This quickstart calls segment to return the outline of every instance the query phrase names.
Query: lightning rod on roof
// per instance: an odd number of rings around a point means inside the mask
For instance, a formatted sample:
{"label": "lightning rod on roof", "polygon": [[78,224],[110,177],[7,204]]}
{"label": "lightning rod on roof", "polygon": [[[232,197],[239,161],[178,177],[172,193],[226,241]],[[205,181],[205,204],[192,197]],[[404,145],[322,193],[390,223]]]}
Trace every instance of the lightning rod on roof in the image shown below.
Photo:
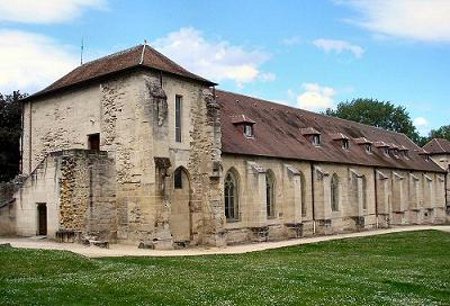
{"label": "lightning rod on roof", "polygon": [[81,43],[80,58],[80,65],[84,64],[83,63],[83,59],[84,43],[84,38],[82,35],[81,39]]}
{"label": "lightning rod on roof", "polygon": [[141,58],[139,64],[143,64],[144,60],[145,47],[147,44],[147,40],[144,39],[144,42],[142,51]]}

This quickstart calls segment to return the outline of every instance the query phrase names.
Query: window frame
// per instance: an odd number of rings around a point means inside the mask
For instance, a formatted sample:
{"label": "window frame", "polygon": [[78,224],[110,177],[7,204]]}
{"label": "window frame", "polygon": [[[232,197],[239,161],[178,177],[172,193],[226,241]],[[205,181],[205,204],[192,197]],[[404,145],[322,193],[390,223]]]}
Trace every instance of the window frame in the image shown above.
{"label": "window frame", "polygon": [[276,218],[275,209],[275,195],[274,191],[275,185],[275,179],[272,173],[268,172],[270,173],[266,173],[266,215],[268,219],[272,219]]}
{"label": "window frame", "polygon": [[330,190],[331,208],[332,212],[338,212],[339,210],[339,185],[339,179],[337,175],[335,174],[333,174],[333,175],[330,182]]}
{"label": "window frame", "polygon": [[[236,176],[232,171],[228,171],[225,176],[224,183],[224,209],[225,217],[227,222],[235,222],[239,221],[239,195],[238,180]],[[229,193],[231,190],[231,194]]]}
{"label": "window frame", "polygon": [[183,138],[182,135],[182,104],[183,96],[179,95],[175,95],[175,125],[174,123],[175,131],[175,142],[180,143],[181,143]]}
{"label": "window frame", "polygon": [[314,134],[313,136],[312,134],[312,139],[311,141],[314,146],[320,146],[321,144],[321,135],[319,134]]}
{"label": "window frame", "polygon": [[243,130],[244,136],[245,136],[249,138],[255,137],[254,136],[254,130],[253,125],[249,124],[244,124],[243,126],[244,132]]}

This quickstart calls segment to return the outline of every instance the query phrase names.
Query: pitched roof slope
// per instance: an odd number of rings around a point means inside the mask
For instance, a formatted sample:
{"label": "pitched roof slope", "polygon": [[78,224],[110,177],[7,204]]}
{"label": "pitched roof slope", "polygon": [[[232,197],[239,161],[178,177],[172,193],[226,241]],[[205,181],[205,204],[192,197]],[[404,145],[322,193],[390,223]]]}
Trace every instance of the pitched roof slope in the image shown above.
{"label": "pitched roof slope", "polygon": [[[401,169],[443,172],[442,169],[430,161],[426,161],[421,155],[424,151],[403,134],[387,131],[382,129],[338,118],[326,116],[303,110],[225,91],[216,90],[217,100],[221,108],[222,144],[222,149],[224,153],[253,155],[315,161],[352,164]],[[372,142],[381,141],[386,143],[396,150],[400,149],[409,151],[407,157],[400,153],[385,155],[382,148],[373,147],[372,153],[368,153],[359,140],[363,137]],[[232,121],[241,114],[255,121],[254,128],[254,138],[243,136],[242,128]],[[300,130],[311,127],[321,133],[321,146],[315,146]],[[349,138],[350,147],[345,150],[340,140],[333,139],[337,133],[341,133]]]}
{"label": "pitched roof slope", "polygon": [[151,47],[147,45],[139,45],[129,49],[106,56],[84,64],[76,68],[43,90],[34,94],[27,99],[43,95],[65,88],[85,82],[133,68],[140,67],[150,69],[154,69],[194,80],[204,83],[210,86],[218,85],[210,81],[188,71]]}
{"label": "pitched roof slope", "polygon": [[450,143],[447,139],[441,138],[434,138],[426,144],[423,148],[431,154],[450,154]]}

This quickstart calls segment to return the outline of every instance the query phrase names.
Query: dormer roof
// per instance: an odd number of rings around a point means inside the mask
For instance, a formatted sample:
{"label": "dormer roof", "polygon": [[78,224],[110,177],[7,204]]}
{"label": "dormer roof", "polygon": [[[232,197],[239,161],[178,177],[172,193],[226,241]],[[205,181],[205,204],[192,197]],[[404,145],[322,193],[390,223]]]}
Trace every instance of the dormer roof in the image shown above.
{"label": "dormer roof", "polygon": [[373,144],[373,142],[369,140],[365,137],[359,137],[354,139],[355,143],[360,144],[358,145],[367,144]]}
{"label": "dormer roof", "polygon": [[300,133],[305,136],[312,135],[320,135],[321,133],[319,131],[312,127],[305,127],[307,128],[302,128],[300,129]]}
{"label": "dormer roof", "polygon": [[247,116],[243,114],[235,116],[232,116],[232,120],[231,120],[233,124],[237,125],[238,124],[246,124],[244,123],[250,124],[252,125],[256,123],[256,122]]}
{"label": "dormer roof", "polygon": [[330,133],[330,137],[334,140],[347,140],[350,138],[342,133],[332,133],[331,135]]}

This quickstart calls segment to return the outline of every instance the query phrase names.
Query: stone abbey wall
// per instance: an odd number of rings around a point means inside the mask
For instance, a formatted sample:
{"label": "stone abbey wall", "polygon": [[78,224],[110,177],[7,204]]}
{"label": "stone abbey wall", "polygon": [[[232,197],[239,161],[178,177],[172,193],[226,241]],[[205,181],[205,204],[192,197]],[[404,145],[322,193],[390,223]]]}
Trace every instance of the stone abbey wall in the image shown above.
{"label": "stone abbey wall", "polygon": [[[238,186],[238,194],[239,218],[226,223],[226,239],[228,243],[268,240],[278,240],[317,234],[327,234],[409,224],[437,224],[446,222],[444,191],[444,174],[403,171],[388,169],[375,169],[371,167],[290,161],[270,158],[223,155],[224,175],[230,170],[237,176]],[[266,175],[270,171],[275,179],[275,217],[267,217],[266,202]],[[338,182],[338,210],[333,212],[331,202],[331,177],[337,174]]]}
{"label": "stone abbey wall", "polygon": [[27,236],[39,234],[39,205],[44,205],[47,217],[46,228],[47,235],[54,238],[60,233],[66,232],[81,239],[83,235],[99,234],[114,239],[114,229],[116,225],[115,202],[115,176],[113,162],[108,156],[106,152],[99,152],[77,149],[50,153],[36,168],[29,176],[22,187],[15,195],[15,201],[13,208],[15,213],[17,234]]}
{"label": "stone abbey wall", "polygon": [[[174,186],[174,172],[178,169],[183,169],[187,179],[185,184],[186,196],[183,200],[185,214],[182,229],[188,233],[187,240],[194,244],[221,244],[223,240],[223,201],[220,176],[221,168],[219,110],[210,90],[201,84],[148,72],[137,72],[81,89],[24,105],[24,172],[30,175],[29,180],[34,189],[25,187],[26,196],[21,201],[30,211],[21,213],[27,221],[20,221],[19,234],[32,235],[36,232],[35,209],[36,202],[41,196],[35,186],[39,184],[43,190],[42,194],[54,195],[54,199],[45,198],[39,201],[48,203],[49,216],[52,220],[49,225],[49,235],[54,235],[57,231],[106,232],[109,239],[124,241],[140,241],[158,247],[166,247],[174,242],[172,236],[174,229],[170,227],[171,209],[178,192]],[[61,150],[88,148],[88,135],[100,133],[100,150],[107,152],[110,159],[110,178],[97,190],[108,194],[92,207],[85,204],[92,200],[87,194],[87,186],[95,182],[95,177],[86,177],[89,173],[77,168],[86,164],[80,156],[64,157],[58,169],[54,167],[44,176],[40,174],[43,161],[47,170],[49,164],[56,164],[47,157]],[[181,142],[175,141],[175,98],[178,94],[182,99],[181,120],[182,132]],[[48,178],[51,174],[66,178],[62,181],[49,183]],[[83,218],[89,210],[90,214],[89,220]],[[31,183],[33,175],[38,178],[35,183]]]}
{"label": "stone abbey wall", "polygon": [[[370,167],[221,154],[220,109],[211,90],[201,83],[149,71],[137,71],[26,104],[24,108],[23,164],[25,174],[29,175],[23,187],[15,196],[14,210],[7,217],[15,219],[17,234],[35,236],[38,229],[37,205],[45,202],[48,216],[47,233],[51,238],[61,233],[76,233],[80,237],[98,237],[112,241],[139,242],[152,248],[169,248],[189,245],[222,245],[230,243],[287,239],[315,234],[327,234],[406,224],[441,223],[445,221],[445,174],[375,168]],[[227,172],[232,170],[238,182],[238,219],[229,221],[225,219],[224,180]],[[266,173],[274,177],[274,214],[268,218],[266,204]],[[175,139],[175,96],[181,96],[181,142]],[[88,135],[99,133],[100,137],[99,152],[88,151]],[[337,209],[332,209],[331,181],[335,175],[337,179]]]}

